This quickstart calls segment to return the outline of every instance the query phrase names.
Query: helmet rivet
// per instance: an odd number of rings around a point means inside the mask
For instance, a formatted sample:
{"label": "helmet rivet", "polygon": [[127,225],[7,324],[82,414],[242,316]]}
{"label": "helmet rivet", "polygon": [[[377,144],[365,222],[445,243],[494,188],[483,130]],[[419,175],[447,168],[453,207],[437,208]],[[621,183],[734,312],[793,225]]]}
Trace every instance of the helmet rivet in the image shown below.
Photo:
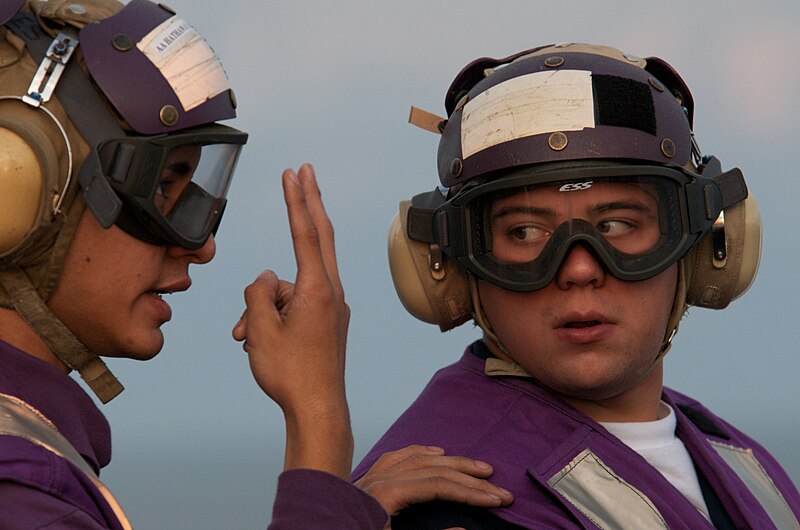
{"label": "helmet rivet", "polygon": [[665,88],[663,84],[657,79],[653,77],[649,77],[649,81],[650,85],[658,91],[660,92],[664,92]]}
{"label": "helmet rivet", "polygon": [[463,163],[458,157],[452,160],[450,167],[450,171],[452,176],[457,177],[461,175],[463,168]]}
{"label": "helmet rivet", "polygon": [[159,112],[159,116],[161,123],[167,126],[172,126],[176,124],[179,118],[179,114],[177,110],[174,106],[170,105],[164,105]]}
{"label": "helmet rivet", "polygon": [[77,4],[70,4],[67,9],[72,13],[77,15],[81,15],[86,14],[87,11],[85,7],[81,5]]}
{"label": "helmet rivet", "polygon": [[560,151],[566,148],[568,141],[568,137],[562,132],[555,132],[549,135],[548,144],[551,149],[555,151]]}
{"label": "helmet rivet", "polygon": [[544,65],[551,68],[556,68],[562,66],[565,62],[564,58],[560,56],[551,56],[544,60]]}
{"label": "helmet rivet", "polygon": [[133,43],[130,37],[127,35],[119,33],[112,37],[112,44],[115,49],[119,51],[124,52],[129,50],[133,47]]}
{"label": "helmet rivet", "polygon": [[665,157],[672,158],[675,154],[675,145],[673,141],[669,138],[665,138],[661,143],[661,150]]}
{"label": "helmet rivet", "polygon": [[53,47],[53,51],[54,55],[61,57],[67,50],[66,43],[57,40],[56,42],[55,40]]}
{"label": "helmet rivet", "polygon": [[640,58],[635,55],[627,53],[624,53],[623,56],[625,59],[631,62],[639,62]]}

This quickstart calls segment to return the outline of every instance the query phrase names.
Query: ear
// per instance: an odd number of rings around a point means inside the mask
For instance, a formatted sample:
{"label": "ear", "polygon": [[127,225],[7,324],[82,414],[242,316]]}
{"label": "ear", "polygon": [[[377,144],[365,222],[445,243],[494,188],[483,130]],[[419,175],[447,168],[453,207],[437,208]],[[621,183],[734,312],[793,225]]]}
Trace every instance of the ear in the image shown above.
{"label": "ear", "polygon": [[0,258],[5,258],[29,246],[36,237],[36,228],[51,221],[52,215],[52,202],[58,193],[58,158],[47,135],[37,128],[34,121],[17,114],[0,116]]}
{"label": "ear", "polygon": [[402,201],[400,205],[400,209],[391,222],[388,235],[388,250],[390,270],[397,294],[406,310],[415,317],[425,322],[438,325],[442,331],[447,331],[469,320],[472,316],[472,307],[466,273],[459,266],[443,257],[441,269],[434,271],[431,266],[431,246],[427,243],[409,239],[407,228],[407,219],[411,201]]}
{"label": "ear", "polygon": [[687,272],[688,276],[687,304],[706,308],[721,309],[740,296],[751,286],[757,273],[761,253],[762,225],[758,206],[754,197],[750,195],[747,199],[725,210],[723,223],[718,222],[710,233],[706,234],[687,256]]}

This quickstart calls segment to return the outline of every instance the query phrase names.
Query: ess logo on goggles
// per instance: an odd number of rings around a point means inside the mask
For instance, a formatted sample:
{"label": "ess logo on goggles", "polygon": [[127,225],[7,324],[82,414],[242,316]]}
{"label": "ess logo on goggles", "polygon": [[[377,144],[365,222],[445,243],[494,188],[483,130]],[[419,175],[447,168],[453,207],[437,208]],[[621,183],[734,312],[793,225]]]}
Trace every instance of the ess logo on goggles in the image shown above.
{"label": "ess logo on goggles", "polygon": [[741,172],[737,169],[722,173],[715,160],[704,175],[658,166],[614,165],[566,167],[518,171],[488,182],[467,185],[448,201],[438,191],[414,197],[408,219],[408,237],[432,244],[473,274],[500,287],[515,291],[536,291],[550,283],[573,246],[579,243],[589,249],[611,274],[622,280],[637,281],[655,276],[680,259],[713,224],[723,210],[745,199],[747,191]]}
{"label": "ess logo on goggles", "polygon": [[585,181],[587,182],[569,183],[562,185],[559,189],[560,192],[564,192],[584,190],[591,188],[593,181]]}

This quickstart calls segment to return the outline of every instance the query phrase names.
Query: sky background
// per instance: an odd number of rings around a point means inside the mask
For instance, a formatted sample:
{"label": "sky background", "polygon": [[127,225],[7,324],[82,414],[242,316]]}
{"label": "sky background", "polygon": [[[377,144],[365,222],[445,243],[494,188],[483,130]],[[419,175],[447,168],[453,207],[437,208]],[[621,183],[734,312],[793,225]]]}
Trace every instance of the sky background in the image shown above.
{"label": "sky background", "polygon": [[478,1],[330,2],[171,0],[170,5],[205,36],[222,60],[239,101],[239,118],[228,123],[252,134],[240,162],[218,238],[218,256],[212,263],[192,270],[194,284],[190,292],[168,297],[175,316],[164,328],[167,340],[161,355],[146,363],[112,359],[109,364],[128,389],[104,408],[114,433],[114,460],[102,476],[138,528],[253,529],[266,527],[283,458],[284,434],[282,414],[254,384],[242,349],[229,334],[244,307],[242,291],[262,269],[271,268],[284,278],[294,278],[295,267],[280,189],[281,170],[309,161],[315,165],[327,207],[335,225],[342,278],[352,312],[346,369],[357,462],[421,390],[435,370],[453,362],[479,333],[470,324],[444,334],[406,314],[393,291],[386,259],[386,230],[399,201],[436,186],[435,159],[438,137],[406,124],[410,104],[443,115],[444,92],[460,69],[476,57],[501,57],[538,45],[562,42],[588,42],[611,45],[640,56],[663,57],[679,71],[694,93],[696,137],[704,154],[717,154],[725,168],[740,166],[762,210],[764,237],[761,269],[752,290],[724,311],[693,309],[685,320],[666,361],[666,384],[696,398],[768,447],[796,481],[800,483],[798,316],[800,253],[797,210],[800,187],[796,168],[800,83],[800,4],[793,0],[757,3],[677,0],[672,2],[534,1],[496,2]]}

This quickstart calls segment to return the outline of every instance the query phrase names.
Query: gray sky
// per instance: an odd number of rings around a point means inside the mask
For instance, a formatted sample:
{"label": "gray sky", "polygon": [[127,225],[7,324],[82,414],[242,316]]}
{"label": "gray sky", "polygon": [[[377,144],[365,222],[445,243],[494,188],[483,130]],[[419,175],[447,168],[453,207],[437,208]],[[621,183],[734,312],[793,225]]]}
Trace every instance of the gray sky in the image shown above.
{"label": "gray sky", "polygon": [[724,311],[691,310],[666,361],[667,384],[698,399],[769,448],[800,483],[798,404],[800,400],[796,309],[800,288],[792,276],[800,264],[800,247],[795,210],[800,192],[794,161],[800,116],[799,4],[792,0],[754,3],[680,0],[674,2],[532,1],[498,2],[477,1],[327,2],[172,0],[170,4],[203,34],[221,58],[239,99],[239,118],[229,123],[251,133],[230,192],[228,208],[218,236],[218,256],[211,264],[193,269],[192,291],[169,297],[175,316],[165,327],[167,342],[163,352],[149,363],[115,360],[109,363],[128,389],[105,408],[114,432],[114,461],[102,475],[138,528],[252,529],[266,527],[283,454],[284,433],[281,413],[252,382],[244,353],[229,335],[243,308],[242,290],[264,267],[293,279],[294,263],[280,190],[280,171],[313,161],[336,230],[340,267],[352,314],[348,352],[348,388],[358,461],[394,419],[409,405],[436,369],[457,360],[465,346],[480,335],[470,324],[445,334],[408,316],[395,296],[386,264],[386,229],[399,201],[435,187],[437,136],[405,124],[410,104],[442,115],[444,93],[455,74],[468,62],[480,56],[500,57],[541,44],[573,41],[612,45],[640,56],[660,56],[674,65],[692,89],[696,104],[695,129],[702,152],[719,156],[725,168],[740,166],[761,207],[764,225],[764,246],[759,276],[750,291]]}

